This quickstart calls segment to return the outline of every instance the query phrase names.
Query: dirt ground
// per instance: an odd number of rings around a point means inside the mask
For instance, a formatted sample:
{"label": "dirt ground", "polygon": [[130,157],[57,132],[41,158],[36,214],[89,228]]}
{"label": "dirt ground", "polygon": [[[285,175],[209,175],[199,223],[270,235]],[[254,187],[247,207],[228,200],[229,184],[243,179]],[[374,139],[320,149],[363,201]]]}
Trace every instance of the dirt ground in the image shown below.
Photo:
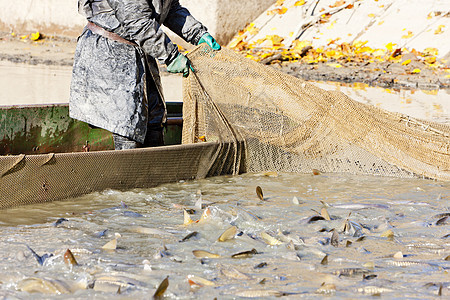
{"label": "dirt ground", "polygon": [[[388,88],[433,89],[450,89],[450,73],[448,68],[433,69],[429,68],[417,61],[405,66],[399,63],[386,62],[376,63],[348,63],[340,68],[335,68],[326,63],[308,64],[296,62],[287,62],[271,61],[271,66],[294,76],[308,80],[350,82],[361,82],[373,86],[380,86]],[[76,38],[54,37],[45,37],[34,42],[29,38],[18,34],[14,36],[6,32],[0,32],[0,60],[4,60],[17,63],[69,66],[73,65],[73,58],[76,46]],[[419,68],[422,72],[415,74],[411,74],[411,68]],[[163,66],[160,71],[166,72]]]}

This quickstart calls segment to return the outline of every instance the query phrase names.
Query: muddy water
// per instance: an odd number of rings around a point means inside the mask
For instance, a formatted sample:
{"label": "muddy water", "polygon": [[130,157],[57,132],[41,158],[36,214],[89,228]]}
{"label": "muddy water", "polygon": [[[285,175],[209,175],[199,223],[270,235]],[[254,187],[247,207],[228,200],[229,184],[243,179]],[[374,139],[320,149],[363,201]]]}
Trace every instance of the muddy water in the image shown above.
{"label": "muddy water", "polygon": [[[181,182],[148,189],[123,192],[107,191],[78,199],[6,210],[0,213],[0,297],[5,296],[9,299],[42,299],[44,292],[47,299],[62,299],[57,293],[68,293],[63,298],[84,299],[90,297],[116,299],[149,298],[163,279],[169,276],[168,299],[228,299],[246,296],[271,295],[278,292],[289,293],[286,298],[314,298],[326,294],[333,298],[371,298],[373,294],[393,298],[432,299],[439,293],[449,296],[449,261],[444,260],[449,254],[449,224],[442,214],[449,213],[450,184],[418,179],[403,179],[323,174],[318,176],[281,173],[277,174],[248,174],[232,177],[219,177],[189,182]],[[211,213],[202,223],[183,225],[183,208],[194,209],[193,220],[198,220],[204,210],[194,206],[200,197]],[[237,226],[237,233],[234,239],[218,243],[217,238],[230,226]],[[70,267],[64,263],[63,254],[68,249],[72,250],[79,265]],[[41,267],[26,246],[33,248],[38,255],[53,254]],[[219,258],[196,258],[192,250],[203,250],[218,254]],[[120,234],[116,250],[105,250],[101,247],[115,238],[116,233]],[[245,258],[230,258],[234,254],[255,249],[257,253]],[[322,201],[328,204],[327,210],[331,220],[318,217],[323,207]],[[259,200],[255,192],[256,186],[262,187],[264,200]],[[263,231],[274,237],[268,244],[262,237]],[[195,237],[179,242],[193,231],[198,232]],[[339,233],[331,245],[332,229]],[[187,278],[199,283],[191,288]],[[55,226],[59,217],[67,220]],[[208,280],[206,284],[192,275]],[[320,263],[327,254],[328,263]],[[350,227],[344,228],[347,219]]]}
{"label": "muddy water", "polygon": [[[69,91],[72,67],[45,66],[41,65],[34,66],[23,64],[15,64],[8,62],[0,61],[0,105],[44,104],[53,103],[67,103],[69,98]],[[315,85],[327,90],[340,90],[355,100],[377,106],[386,110],[403,113],[413,117],[440,122],[450,123],[450,90],[395,90],[376,87],[370,87],[365,84],[358,83],[352,84],[346,84],[330,82],[314,82]],[[165,74],[162,78],[166,101],[182,101],[181,83],[182,77],[177,75],[169,75]]]}

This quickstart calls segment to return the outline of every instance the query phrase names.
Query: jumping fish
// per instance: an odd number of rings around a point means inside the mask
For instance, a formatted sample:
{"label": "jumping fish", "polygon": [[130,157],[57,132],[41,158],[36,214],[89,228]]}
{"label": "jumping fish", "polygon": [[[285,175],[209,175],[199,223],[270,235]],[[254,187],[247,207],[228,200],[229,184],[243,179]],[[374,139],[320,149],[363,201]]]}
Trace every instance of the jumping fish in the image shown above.
{"label": "jumping fish", "polygon": [[71,288],[67,283],[60,280],[53,279],[37,278],[28,278],[21,281],[16,285],[18,290],[30,293],[51,294],[57,295],[64,294],[69,294],[73,292]]}
{"label": "jumping fish", "polygon": [[230,240],[234,238],[237,232],[237,227],[235,226],[233,226],[224,231],[218,239],[219,242],[224,242],[228,240]]}
{"label": "jumping fish", "polygon": [[322,259],[321,264],[322,265],[328,265],[328,255],[327,255]]}

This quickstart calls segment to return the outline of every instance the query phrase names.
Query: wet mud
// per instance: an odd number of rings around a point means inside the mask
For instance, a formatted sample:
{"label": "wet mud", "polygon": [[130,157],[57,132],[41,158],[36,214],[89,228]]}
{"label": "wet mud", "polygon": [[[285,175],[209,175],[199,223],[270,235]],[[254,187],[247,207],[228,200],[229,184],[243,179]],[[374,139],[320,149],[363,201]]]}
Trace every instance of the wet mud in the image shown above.
{"label": "wet mud", "polygon": [[[282,62],[271,60],[269,65],[286,73],[306,80],[331,81],[350,83],[351,82],[361,82],[373,86],[392,88],[426,89],[430,90],[450,88],[450,81],[449,74],[445,68],[434,70],[426,67],[424,63],[416,61],[408,65],[402,65],[401,63],[387,62],[358,63],[349,61],[340,68],[336,68],[328,65],[330,62],[325,63],[311,64],[295,62]],[[5,61],[35,65],[60,66],[72,66],[76,43],[76,38],[52,37],[44,37],[37,41],[32,41],[24,35],[17,34],[13,37],[10,33],[0,32],[0,61]],[[416,68],[421,69],[420,73],[414,74],[410,72]],[[161,73],[167,73],[165,66],[161,66]]]}

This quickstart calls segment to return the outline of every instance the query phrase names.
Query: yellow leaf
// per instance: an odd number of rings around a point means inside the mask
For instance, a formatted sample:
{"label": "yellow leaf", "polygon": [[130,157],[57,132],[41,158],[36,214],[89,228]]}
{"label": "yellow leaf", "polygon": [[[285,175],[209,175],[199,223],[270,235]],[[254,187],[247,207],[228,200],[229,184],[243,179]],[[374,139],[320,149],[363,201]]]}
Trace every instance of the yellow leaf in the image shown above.
{"label": "yellow leaf", "polygon": [[378,25],[382,25],[384,22],[384,20],[381,21],[380,22],[379,20]]}
{"label": "yellow leaf", "polygon": [[417,74],[415,73],[420,73],[421,71],[421,70],[417,68],[413,70],[412,73]]}
{"label": "yellow leaf", "polygon": [[337,68],[341,68],[343,66],[337,63],[328,63],[327,65],[331,67]]}
{"label": "yellow leaf", "polygon": [[401,65],[405,65],[404,66],[409,64],[411,61],[411,59],[408,59],[404,61],[404,63],[403,61]]}
{"label": "yellow leaf", "polygon": [[409,30],[407,35],[403,35],[402,38],[405,39],[411,38],[411,37],[415,35],[410,31]]}
{"label": "yellow leaf", "polygon": [[393,51],[394,48],[396,48],[397,44],[395,44],[391,42],[389,43],[385,46],[389,51]]}
{"label": "yellow leaf", "polygon": [[38,32],[34,33],[32,33],[30,38],[32,41],[36,41],[40,39],[41,37],[40,33]]}
{"label": "yellow leaf", "polygon": [[275,4],[275,6],[282,6],[283,5],[285,0],[277,0]]}
{"label": "yellow leaf", "polygon": [[425,58],[425,62],[428,64],[434,64],[436,61],[436,57],[434,56],[430,56]]}
{"label": "yellow leaf", "polygon": [[294,5],[295,6],[301,6],[305,4],[305,0],[299,0],[301,1],[296,1]]}
{"label": "yellow leaf", "polygon": [[17,35],[15,34],[17,33],[13,32],[12,31],[11,36],[15,37]]}
{"label": "yellow leaf", "polygon": [[423,50],[423,53],[426,55],[433,55],[437,56],[438,54],[438,49],[436,48],[427,48]]}
{"label": "yellow leaf", "polygon": [[442,29],[446,26],[444,25],[439,25],[437,29],[435,30],[434,34],[437,34],[435,35],[443,33],[443,30]]}
{"label": "yellow leaf", "polygon": [[445,75],[445,78],[450,78],[450,73],[449,75]]}
{"label": "yellow leaf", "polygon": [[23,40],[28,38],[28,35],[23,35],[19,37],[22,39]]}
{"label": "yellow leaf", "polygon": [[370,16],[368,17],[374,18],[375,16],[376,15],[372,13],[367,15]]}

